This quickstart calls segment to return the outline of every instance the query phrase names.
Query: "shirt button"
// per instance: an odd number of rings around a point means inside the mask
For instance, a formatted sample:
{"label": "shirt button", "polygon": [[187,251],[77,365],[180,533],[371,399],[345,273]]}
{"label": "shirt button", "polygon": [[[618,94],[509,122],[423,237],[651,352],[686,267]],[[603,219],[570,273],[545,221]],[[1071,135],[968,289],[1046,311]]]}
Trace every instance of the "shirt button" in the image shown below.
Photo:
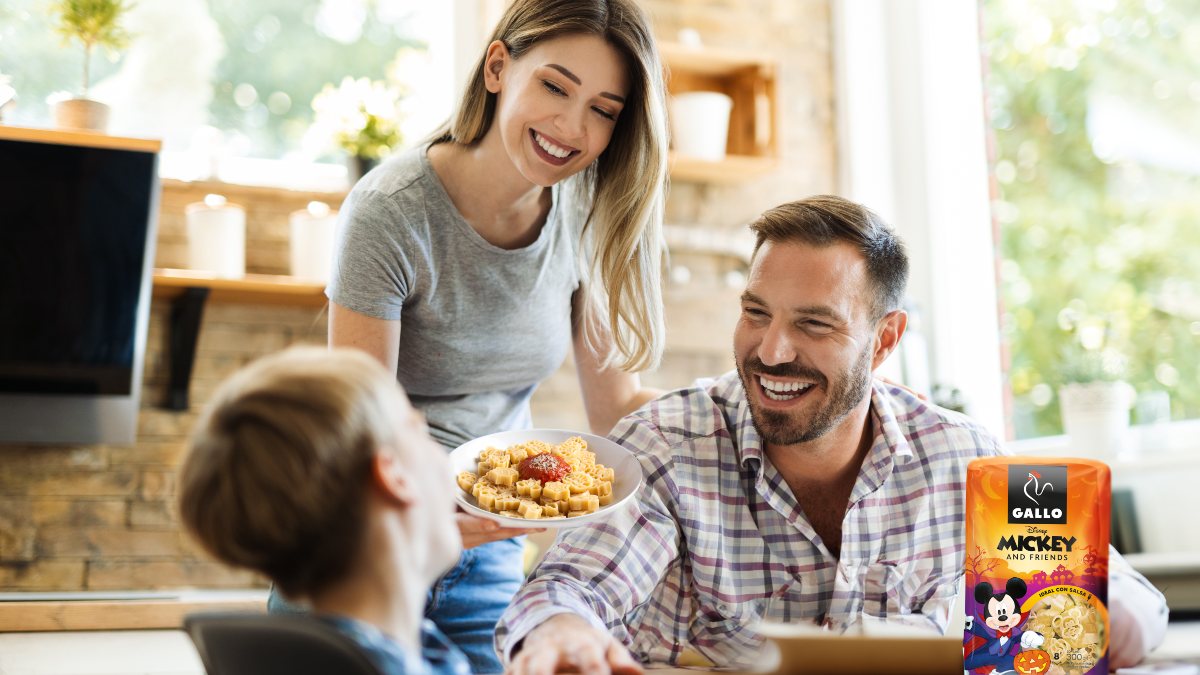
{"label": "shirt button", "polygon": [[728,604],[723,603],[717,605],[718,611],[722,614],[726,615],[730,615],[731,613],[730,609]]}

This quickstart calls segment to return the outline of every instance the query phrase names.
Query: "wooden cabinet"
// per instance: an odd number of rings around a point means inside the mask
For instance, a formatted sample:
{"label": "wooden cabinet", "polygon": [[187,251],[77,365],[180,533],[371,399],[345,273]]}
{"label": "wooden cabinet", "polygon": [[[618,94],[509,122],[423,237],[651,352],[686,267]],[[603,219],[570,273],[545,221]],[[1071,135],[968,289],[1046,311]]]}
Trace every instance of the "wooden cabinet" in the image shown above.
{"label": "wooden cabinet", "polygon": [[671,172],[673,180],[716,182],[737,182],[753,178],[776,169],[778,153],[777,64],[766,55],[706,47],[695,47],[673,43],[660,43],[659,47],[667,72],[668,95],[692,91],[716,91],[728,95],[733,101],[727,139],[727,157],[721,161],[705,161],[671,153]]}

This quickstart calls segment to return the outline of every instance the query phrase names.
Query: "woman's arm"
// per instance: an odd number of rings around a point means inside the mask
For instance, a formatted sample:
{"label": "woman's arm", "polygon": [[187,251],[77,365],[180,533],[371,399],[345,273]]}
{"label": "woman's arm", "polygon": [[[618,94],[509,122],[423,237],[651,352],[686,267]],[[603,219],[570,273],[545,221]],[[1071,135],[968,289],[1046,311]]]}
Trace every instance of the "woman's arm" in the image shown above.
{"label": "woman's arm", "polygon": [[[397,369],[401,322],[374,318],[351,310],[330,301],[328,340],[330,347],[349,347],[361,349],[379,360],[394,374]],[[494,521],[458,512],[456,518],[465,549],[541,530],[537,529],[504,528]]]}
{"label": "woman's arm", "polygon": [[331,301],[330,305],[328,327],[328,342],[330,347],[351,347],[361,349],[377,359],[392,373],[396,372],[398,365],[398,356],[401,325],[399,320],[387,320],[371,317],[349,309]]}
{"label": "woman's arm", "polygon": [[577,292],[573,304],[574,324],[573,335],[574,358],[583,396],[583,400],[591,431],[599,435],[606,435],[620,419],[636,410],[646,403],[662,395],[662,390],[641,386],[640,377],[635,373],[628,373],[615,367],[603,368],[601,355],[607,352],[610,343],[608,339],[597,345],[597,353],[593,353],[586,344],[582,322],[579,318],[582,312],[582,292]]}

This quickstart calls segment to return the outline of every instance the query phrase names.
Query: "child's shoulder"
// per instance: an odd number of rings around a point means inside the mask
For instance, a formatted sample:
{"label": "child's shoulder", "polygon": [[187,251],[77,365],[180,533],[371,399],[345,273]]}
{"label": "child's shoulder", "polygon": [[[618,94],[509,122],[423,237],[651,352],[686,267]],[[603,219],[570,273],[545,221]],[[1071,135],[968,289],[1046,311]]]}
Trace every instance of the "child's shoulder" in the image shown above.
{"label": "child's shoulder", "polygon": [[373,625],[343,616],[323,615],[319,617],[351,640],[383,675],[470,675],[470,665],[464,654],[456,647],[429,621],[424,621],[420,631],[421,649],[419,654],[407,649]]}

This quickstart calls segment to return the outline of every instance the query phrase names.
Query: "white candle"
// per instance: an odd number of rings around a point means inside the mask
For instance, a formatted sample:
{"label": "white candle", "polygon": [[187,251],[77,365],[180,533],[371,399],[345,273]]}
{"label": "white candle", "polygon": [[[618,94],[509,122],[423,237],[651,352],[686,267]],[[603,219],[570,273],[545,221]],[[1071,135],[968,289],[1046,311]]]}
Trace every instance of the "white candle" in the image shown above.
{"label": "white candle", "polygon": [[208,271],[222,277],[242,277],[245,273],[245,211],[241,206],[227,202],[226,198],[220,195],[210,194],[203,201],[190,204],[185,207],[188,236],[188,265],[190,269]]}
{"label": "white candle", "polygon": [[337,211],[331,211],[328,205],[322,202],[316,201],[309,203],[306,209],[294,211],[290,216],[290,252],[291,272],[293,276],[319,281],[328,282],[329,278]]}

